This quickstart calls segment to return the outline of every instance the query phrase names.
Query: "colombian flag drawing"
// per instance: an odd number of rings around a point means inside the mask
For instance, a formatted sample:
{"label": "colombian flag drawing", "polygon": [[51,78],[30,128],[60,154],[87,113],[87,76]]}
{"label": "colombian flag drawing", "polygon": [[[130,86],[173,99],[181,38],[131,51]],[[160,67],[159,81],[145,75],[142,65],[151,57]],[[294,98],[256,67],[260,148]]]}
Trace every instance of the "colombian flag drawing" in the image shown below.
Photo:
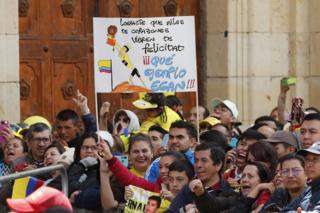
{"label": "colombian flag drawing", "polygon": [[14,182],[12,193],[12,199],[21,199],[26,197],[37,189],[44,184],[44,181],[38,179],[30,176],[26,177],[25,177],[17,179]]}
{"label": "colombian flag drawing", "polygon": [[98,63],[99,68],[100,72],[108,73],[112,73],[112,60],[99,60]]}

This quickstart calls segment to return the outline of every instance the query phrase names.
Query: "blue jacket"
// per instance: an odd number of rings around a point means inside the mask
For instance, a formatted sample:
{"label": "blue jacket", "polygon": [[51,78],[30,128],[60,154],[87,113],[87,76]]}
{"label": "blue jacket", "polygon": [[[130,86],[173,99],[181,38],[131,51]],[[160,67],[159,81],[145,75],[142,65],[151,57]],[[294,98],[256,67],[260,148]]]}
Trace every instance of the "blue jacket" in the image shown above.
{"label": "blue jacket", "polygon": [[285,212],[296,213],[297,208],[300,207],[302,208],[302,212],[311,213],[316,212],[320,212],[320,178],[319,178],[312,182],[310,186],[305,189],[299,196],[283,209],[281,212]]}
{"label": "blue jacket", "polygon": [[[156,158],[151,164],[146,172],[146,173],[144,178],[149,181],[152,182],[156,182],[159,177],[160,177],[160,158]],[[184,154],[189,161],[194,165],[194,152],[189,148]]]}

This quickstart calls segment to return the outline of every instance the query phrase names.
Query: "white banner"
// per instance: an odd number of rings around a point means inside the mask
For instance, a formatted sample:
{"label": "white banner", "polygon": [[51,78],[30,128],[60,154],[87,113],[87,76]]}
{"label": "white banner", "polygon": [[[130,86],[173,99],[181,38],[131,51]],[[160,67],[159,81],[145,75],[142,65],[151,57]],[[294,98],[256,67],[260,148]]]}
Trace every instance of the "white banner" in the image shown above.
{"label": "white banner", "polygon": [[116,92],[186,92],[197,91],[196,53],[194,17],[188,16],[178,17],[127,18],[94,18],[94,54],[95,76],[95,88],[97,93]]}

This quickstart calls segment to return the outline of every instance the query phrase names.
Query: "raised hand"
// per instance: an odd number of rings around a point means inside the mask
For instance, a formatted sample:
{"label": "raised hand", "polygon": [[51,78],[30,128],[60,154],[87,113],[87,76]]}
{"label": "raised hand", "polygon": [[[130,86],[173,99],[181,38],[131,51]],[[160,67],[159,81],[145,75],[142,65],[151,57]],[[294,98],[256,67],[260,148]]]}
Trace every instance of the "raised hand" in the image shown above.
{"label": "raised hand", "polygon": [[198,179],[194,179],[196,180],[192,180],[189,184],[189,188],[192,192],[196,194],[196,196],[200,196],[200,195],[204,194],[204,188],[202,182]]}
{"label": "raised hand", "polygon": [[77,93],[75,98],[72,98],[73,100],[80,109],[83,116],[84,115],[89,114],[90,112],[90,110],[88,106],[87,97],[82,94],[81,94],[79,90],[77,90]]}

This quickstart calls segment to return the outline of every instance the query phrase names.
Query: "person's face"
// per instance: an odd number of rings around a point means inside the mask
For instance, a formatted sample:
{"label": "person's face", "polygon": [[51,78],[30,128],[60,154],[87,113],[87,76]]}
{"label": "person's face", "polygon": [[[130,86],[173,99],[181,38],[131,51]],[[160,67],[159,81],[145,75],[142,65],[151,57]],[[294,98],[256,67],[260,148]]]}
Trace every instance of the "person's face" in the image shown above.
{"label": "person's face", "polygon": [[315,179],[320,177],[320,155],[312,154],[313,153],[308,153],[305,158],[305,172],[308,178],[312,179],[310,180],[315,180]]}
{"label": "person's face", "polygon": [[236,160],[236,165],[240,168],[244,168],[246,164],[246,158],[249,145],[253,144],[257,142],[257,140],[253,139],[241,139],[237,144],[236,151],[237,155]]}
{"label": "person's face", "polygon": [[306,185],[307,178],[305,173],[304,170],[304,169],[299,161],[295,159],[291,159],[291,160],[284,161],[282,164],[282,168],[280,172],[281,175],[283,179],[283,183],[286,189],[287,188],[289,190],[294,190],[294,191],[303,189]]}
{"label": "person's face", "polygon": [[219,175],[219,171],[222,165],[221,163],[215,165],[210,156],[210,150],[205,150],[201,151],[196,151],[195,154],[195,165],[194,165],[197,176],[206,186],[210,186],[210,184],[212,184],[215,178]]}
{"label": "person's face", "polygon": [[303,149],[309,148],[311,145],[317,141],[320,141],[320,121],[318,120],[307,120],[303,122],[300,131],[300,135],[301,145]]}
{"label": "person's face", "polygon": [[45,130],[41,132],[33,132],[32,134],[32,138],[29,140],[27,142],[29,149],[30,151],[31,149],[32,156],[35,160],[39,161],[43,161],[44,155],[44,153],[46,149],[51,143],[51,137],[50,132],[49,130]]}
{"label": "person's face", "polygon": [[151,131],[149,131],[148,134],[151,140],[152,145],[153,149],[153,153],[157,156],[159,155],[159,153],[162,141],[163,135],[163,134],[157,131],[153,130]]}
{"label": "person's face", "polygon": [[80,159],[83,159],[87,157],[92,157],[96,158],[97,154],[97,144],[94,138],[88,138],[84,139],[84,140],[80,150]]}
{"label": "person's face", "polygon": [[169,133],[169,140],[168,144],[169,146],[169,150],[174,151],[179,151],[184,152],[188,150],[191,146],[193,142],[194,139],[189,136],[186,129],[184,128],[170,128]]}
{"label": "person's face", "polygon": [[129,153],[129,158],[130,160],[133,165],[133,167],[139,171],[146,171],[152,160],[153,156],[152,151],[148,143],[144,141],[138,141],[134,142]]}
{"label": "person's face", "polygon": [[180,190],[187,184],[188,184],[189,180],[189,179],[185,171],[180,172],[178,171],[169,171],[169,188],[170,192],[172,192],[175,197]]}
{"label": "person's face", "polygon": [[257,131],[264,135],[266,138],[270,138],[275,132],[275,130],[269,126],[265,125],[257,129]]}
{"label": "person's face", "polygon": [[3,151],[4,153],[4,162],[7,164],[9,164],[14,160],[24,155],[23,147],[22,142],[20,139],[14,138],[5,143]]}
{"label": "person's face", "polygon": [[145,212],[148,213],[156,213],[158,208],[157,205],[157,201],[155,200],[149,199],[147,203]]}
{"label": "person's face", "polygon": [[273,146],[277,154],[277,158],[279,159],[284,156],[286,155],[294,152],[294,148],[290,149],[290,147],[286,148],[283,143],[272,143]]}
{"label": "person's face", "polygon": [[[187,120],[192,123],[193,123],[196,127],[198,122],[197,113],[197,107],[192,107],[190,111],[190,114]],[[204,115],[205,109],[201,106],[198,107],[199,117],[199,121],[203,120],[204,119]]]}
{"label": "person's face", "polygon": [[240,182],[241,191],[242,195],[246,196],[251,192],[253,188],[261,182],[258,174],[258,170],[256,166],[252,165],[248,165],[244,168]]}
{"label": "person's face", "polygon": [[169,166],[174,162],[175,158],[172,156],[164,156],[160,158],[160,177],[163,183],[168,184],[168,178]]}
{"label": "person's face", "polygon": [[118,116],[115,122],[115,130],[117,135],[123,134],[124,129],[128,127],[130,122],[130,118],[125,114],[122,114]]}
{"label": "person's face", "polygon": [[281,171],[280,164],[281,163],[278,163],[276,168],[275,175],[273,181],[274,184],[276,188],[281,188],[285,187],[283,185],[283,179],[280,174],[280,169]]}
{"label": "person's face", "polygon": [[231,112],[225,105],[221,104],[217,106],[214,110],[214,116],[218,117],[222,124],[223,123],[229,125],[233,120],[233,116]]}
{"label": "person's face", "polygon": [[67,142],[68,142],[73,139],[76,138],[77,134],[79,130],[77,125],[70,119],[65,121],[57,120],[57,130],[56,128],[59,138],[60,138]]}
{"label": "person's face", "polygon": [[44,165],[47,166],[51,165],[56,164],[60,156],[61,155],[56,147],[52,147],[48,149],[47,150],[44,155]]}

